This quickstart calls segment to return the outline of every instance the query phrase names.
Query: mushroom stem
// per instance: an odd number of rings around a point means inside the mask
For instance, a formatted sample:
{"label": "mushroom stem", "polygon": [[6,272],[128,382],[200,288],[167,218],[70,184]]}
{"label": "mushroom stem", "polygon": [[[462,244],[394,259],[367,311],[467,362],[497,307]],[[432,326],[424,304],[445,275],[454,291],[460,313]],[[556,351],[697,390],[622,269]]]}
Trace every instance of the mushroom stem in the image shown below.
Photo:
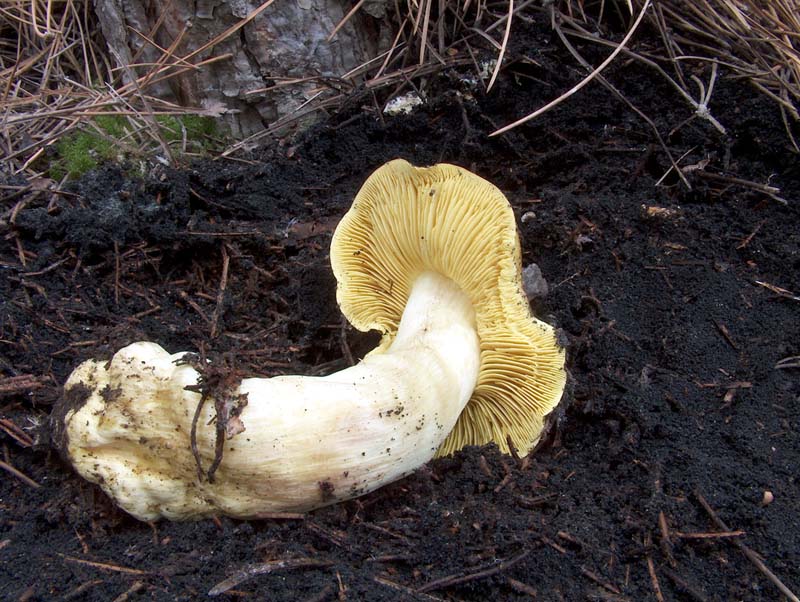
{"label": "mushroom stem", "polygon": [[[274,511],[304,511],[363,494],[404,476],[432,458],[453,427],[476,387],[481,358],[473,308],[466,294],[451,280],[428,270],[415,279],[395,337],[389,347],[376,349],[357,365],[325,377],[285,376],[243,379],[236,393],[246,395],[247,403],[239,417],[242,425],[225,442],[223,457],[212,482],[199,477],[190,443],[191,423],[201,395],[185,387],[198,384],[199,372],[180,360],[185,354],[171,355],[153,343],[135,343],[119,351],[110,362],[90,360],[78,367],[67,381],[65,398],[80,406],[62,411],[66,454],[81,475],[104,489],[123,509],[139,519],[191,519],[220,514],[246,519]],[[213,461],[215,444],[214,404],[206,402],[197,424],[197,449],[206,467]]]}

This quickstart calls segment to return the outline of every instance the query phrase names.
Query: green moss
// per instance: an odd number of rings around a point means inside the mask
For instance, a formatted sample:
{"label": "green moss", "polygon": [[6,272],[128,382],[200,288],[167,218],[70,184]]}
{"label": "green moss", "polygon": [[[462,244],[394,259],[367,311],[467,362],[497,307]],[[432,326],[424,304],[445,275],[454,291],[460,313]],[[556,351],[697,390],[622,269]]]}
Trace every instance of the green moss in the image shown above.
{"label": "green moss", "polygon": [[56,158],[51,162],[49,172],[51,178],[58,180],[66,175],[70,178],[76,178],[98,166],[100,162],[112,159],[114,155],[114,148],[110,140],[90,131],[81,131],[62,138],[56,145]]}
{"label": "green moss", "polygon": [[161,128],[162,134],[168,142],[183,142],[183,131],[185,128],[187,141],[202,148],[209,148],[210,138],[217,136],[217,130],[215,122],[212,118],[195,115],[167,116],[162,115],[155,117]]}
{"label": "green moss", "polygon": [[[58,141],[55,146],[55,154],[47,168],[51,178],[61,180],[65,175],[72,179],[79,177],[104,162],[151,155],[143,145],[152,143],[152,138],[147,137],[145,142],[132,131],[131,124],[125,116],[113,115],[101,115],[95,117],[91,123],[82,126],[80,130],[69,134]],[[219,148],[222,144],[215,120],[211,118],[195,115],[183,115],[179,116],[161,115],[155,118],[160,130],[161,135],[174,151],[180,152],[186,139],[186,152],[194,154],[207,154]]]}
{"label": "green moss", "polygon": [[126,127],[129,123],[125,117],[117,115],[99,115],[94,120],[95,124],[108,135],[118,139],[124,137],[127,133]]}

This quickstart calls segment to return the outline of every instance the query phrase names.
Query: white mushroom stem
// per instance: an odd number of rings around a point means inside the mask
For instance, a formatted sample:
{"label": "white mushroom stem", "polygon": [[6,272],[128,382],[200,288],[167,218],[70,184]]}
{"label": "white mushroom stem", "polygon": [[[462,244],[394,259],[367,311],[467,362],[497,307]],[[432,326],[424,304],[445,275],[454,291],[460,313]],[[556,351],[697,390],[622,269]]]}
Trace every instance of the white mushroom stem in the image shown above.
{"label": "white mushroom stem", "polygon": [[[88,396],[84,406],[66,413],[67,454],[80,475],[100,485],[125,510],[139,519],[189,519],[218,514],[248,518],[275,511],[303,511],[363,494],[406,475],[431,459],[454,425],[475,387],[481,362],[473,309],[466,295],[451,280],[427,271],[416,279],[394,341],[387,349],[372,353],[355,366],[325,377],[286,376],[242,379],[239,392],[247,395],[247,404],[240,417],[244,430],[225,441],[224,453],[213,483],[198,477],[197,465],[190,446],[191,422],[201,395],[184,388],[197,383],[199,374],[189,365],[175,362],[185,354],[170,355],[155,343],[136,343],[119,351],[110,362],[87,361],[74,371],[65,389]],[[197,426],[198,451],[206,468],[214,460],[214,403],[206,404]]]}

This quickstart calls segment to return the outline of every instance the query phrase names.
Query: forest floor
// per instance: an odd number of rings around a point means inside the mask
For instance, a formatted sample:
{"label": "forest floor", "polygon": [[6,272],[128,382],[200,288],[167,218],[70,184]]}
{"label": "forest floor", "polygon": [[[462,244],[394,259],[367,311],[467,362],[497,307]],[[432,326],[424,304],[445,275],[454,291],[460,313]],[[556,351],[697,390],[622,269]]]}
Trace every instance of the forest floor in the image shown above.
{"label": "forest floor", "polygon": [[[4,452],[0,490],[0,600],[201,600],[220,582],[253,564],[289,560],[287,569],[251,575],[217,599],[293,601],[352,600],[771,601],[784,599],[777,586],[741,548],[750,550],[795,593],[800,593],[800,368],[800,275],[800,160],[792,154],[778,107],[723,72],[709,104],[728,135],[691,116],[693,110],[655,71],[618,60],[606,74],[624,96],[653,120],[692,188],[681,183],[648,124],[597,82],[543,116],[499,138],[486,135],[556,97],[584,75],[544,23],[520,25],[508,56],[530,56],[510,64],[487,97],[453,74],[430,84],[427,102],[409,115],[389,118],[366,106],[345,109],[290,144],[274,144],[246,162],[220,159],[132,178],[117,164],[92,172],[55,197],[40,195],[8,216],[18,198],[6,202],[0,262],[0,439]],[[476,172],[506,192],[518,217],[524,265],[536,262],[550,285],[548,296],[533,303],[534,312],[566,334],[571,403],[549,443],[523,465],[489,447],[468,449],[362,498],[285,520],[140,523],[115,508],[98,488],[77,477],[43,437],[48,414],[69,372],[86,358],[105,357],[132,341],[152,340],[171,351],[212,349],[249,374],[326,373],[346,366],[344,347],[360,358],[377,339],[342,326],[327,254],[332,231],[370,171],[398,156],[420,165],[450,161]],[[228,264],[224,294],[218,297],[224,263]]]}

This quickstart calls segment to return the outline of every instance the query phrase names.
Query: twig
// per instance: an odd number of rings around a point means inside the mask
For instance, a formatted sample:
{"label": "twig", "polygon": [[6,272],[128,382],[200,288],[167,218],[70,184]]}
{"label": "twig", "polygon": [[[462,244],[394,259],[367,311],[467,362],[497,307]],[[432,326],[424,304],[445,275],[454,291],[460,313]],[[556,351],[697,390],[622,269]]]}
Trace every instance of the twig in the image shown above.
{"label": "twig", "polygon": [[[31,277],[42,275],[52,271],[56,269],[64,263],[70,260],[70,257],[65,257],[44,268],[40,270],[30,272],[26,272],[24,275],[26,278]],[[59,191],[51,191],[55,193]]]}
{"label": "twig", "polygon": [[754,283],[767,289],[781,297],[800,302],[800,296],[796,295],[792,292],[788,290],[766,282],[756,280]]}
{"label": "twig", "polygon": [[708,602],[708,598],[693,586],[678,575],[672,570],[667,567],[662,567],[661,570],[674,584],[694,598],[698,602]]}
{"label": "twig", "polygon": [[191,299],[186,291],[181,290],[179,293],[179,297],[185,301],[190,307],[196,311],[203,321],[210,325],[211,322],[201,307],[195,301]]}
{"label": "twig", "polygon": [[521,464],[522,460],[518,452],[518,450],[514,443],[513,439],[510,433],[506,435],[506,442],[508,446],[509,452],[519,467]]}
{"label": "twig", "polygon": [[379,532],[402,542],[407,545],[411,545],[411,542],[406,536],[396,533],[393,531],[382,526],[367,522],[362,522],[358,523],[364,527],[373,531]]}
{"label": "twig", "polygon": [[40,488],[41,485],[14,467],[9,464],[5,462],[0,460],[0,469],[5,470],[30,486],[34,488]]}
{"label": "twig", "polygon": [[215,339],[218,334],[218,323],[224,307],[224,303],[225,293],[227,286],[230,258],[225,245],[222,245],[222,256],[223,260],[221,277],[216,299],[216,305],[211,320],[211,327],[210,338]]}
{"label": "twig", "polygon": [[661,535],[660,546],[662,552],[671,566],[676,566],[676,562],[672,553],[673,547],[670,535],[670,532],[664,512],[660,511],[659,513],[658,522]]}
{"label": "twig", "polygon": [[737,251],[743,249],[749,245],[752,240],[766,222],[766,220],[762,220],[747,237],[740,242],[736,247]]}
{"label": "twig", "polygon": [[375,556],[371,556],[364,561],[367,562],[372,563],[395,562],[405,562],[412,561],[415,557],[409,554],[386,554],[388,555]]}
{"label": "twig", "polygon": [[[785,596],[792,602],[800,602],[800,599],[767,567],[757,554],[737,538],[731,538],[730,541],[741,550],[744,555],[763,573],[781,592]],[[703,508],[717,527],[726,532],[732,531],[717,514],[699,491],[695,490],[694,494],[697,499]]]}
{"label": "twig", "polygon": [[[544,543],[563,555],[567,555],[568,553],[566,549],[550,539],[546,536],[542,536],[541,539]],[[592,577],[597,577],[592,572]]]}
{"label": "twig", "polygon": [[141,581],[136,581],[124,592],[115,598],[114,598],[113,602],[127,602],[130,598],[132,594],[134,594],[144,588],[145,583]]}
{"label": "twig", "polygon": [[727,343],[735,350],[739,351],[739,346],[735,342],[731,334],[726,326],[722,323],[716,320],[712,320],[714,324],[723,336]]}
{"label": "twig", "polygon": [[[29,447],[33,445],[34,440],[10,419],[2,418],[0,421],[0,430],[2,430],[15,440],[23,447]],[[4,381],[0,381],[0,396],[2,396],[3,389],[2,386]],[[24,377],[28,377],[30,375],[21,375]],[[11,377],[12,379],[19,377]]]}
{"label": "twig", "polygon": [[585,567],[581,566],[579,571],[585,576],[605,589],[615,594],[620,595],[621,591],[615,586],[602,578],[594,572],[590,570]]}
{"label": "twig", "polygon": [[342,548],[346,547],[346,542],[343,532],[335,533],[310,520],[305,522],[305,526],[308,530],[337,547]]}
{"label": "twig", "polygon": [[534,497],[529,497],[521,495],[517,495],[515,499],[518,505],[527,509],[535,509],[544,504],[550,501],[558,498],[559,493],[549,493]]}
{"label": "twig", "polygon": [[509,577],[506,577],[506,582],[512,589],[518,593],[525,594],[535,599],[538,595],[537,590],[531,586],[525,583]]}
{"label": "twig", "polygon": [[85,582],[75,588],[63,596],[62,600],[65,602],[81,597],[84,593],[93,587],[100,584],[104,583],[104,581],[100,579],[94,579]]}
{"label": "twig", "polygon": [[651,0],[645,0],[642,9],[637,18],[623,39],[618,46],[591,74],[584,78],[571,89],[539,109],[528,115],[508,125],[501,128],[490,134],[490,137],[500,135],[543,114],[556,106],[579,91],[594,79],[599,74],[615,59],[630,40],[634,33],[637,29],[650,5]]}
{"label": "twig", "polygon": [[429,594],[423,593],[380,576],[375,576],[373,581],[414,598],[439,602],[443,602],[444,598],[437,597]]}
{"label": "twig", "polygon": [[208,398],[207,393],[203,392],[196,406],[192,421],[190,432],[190,447],[196,464],[198,481],[202,482],[205,477],[205,474],[202,465],[202,458],[198,448],[197,429],[202,410]]}
{"label": "twig", "polygon": [[739,186],[759,192],[784,205],[788,205],[788,201],[778,195],[780,189],[776,187],[762,184],[755,182],[721,174],[700,170],[696,170],[695,174],[699,177],[732,185]]}
{"label": "twig", "polygon": [[113,243],[114,253],[114,263],[115,267],[114,274],[114,293],[115,305],[118,309],[120,298],[120,276],[121,266],[118,241],[117,243],[116,239]]}
{"label": "twig", "polygon": [[464,575],[452,575],[435,580],[417,589],[416,591],[422,593],[453,586],[472,581],[481,579],[495,575],[505,571],[512,567],[528,556],[529,552],[525,551],[508,560],[480,570]]}
{"label": "twig", "polygon": [[128,602],[132,594],[134,594],[144,587],[144,581],[134,581],[132,585],[113,600],[112,602]]}
{"label": "twig", "polygon": [[[658,578],[655,568],[654,562],[651,554],[647,554],[646,559],[647,566],[654,594],[656,598],[657,602],[665,602],[664,596]],[[649,548],[652,543],[651,535],[648,533],[645,539],[645,547]]]}
{"label": "twig", "polygon": [[340,571],[336,570],[336,576],[338,587],[338,599],[341,601],[345,601],[347,598],[346,593],[348,588],[344,583],[343,579],[342,579]]}
{"label": "twig", "polygon": [[325,561],[308,558],[297,558],[249,565],[241,569],[213,587],[208,593],[209,596],[214,597],[223,594],[238,585],[254,577],[264,574],[269,574],[277,571],[302,569],[309,568],[325,568],[333,565],[334,563],[330,561]]}
{"label": "twig", "polygon": [[738,530],[737,531],[719,532],[689,532],[673,531],[672,535],[680,539],[716,539],[723,538],[740,537],[746,535],[746,531]]}
{"label": "twig", "polygon": [[65,555],[61,553],[56,553],[66,561],[102,570],[137,576],[146,576],[151,574],[150,572],[118,565],[82,559]]}

